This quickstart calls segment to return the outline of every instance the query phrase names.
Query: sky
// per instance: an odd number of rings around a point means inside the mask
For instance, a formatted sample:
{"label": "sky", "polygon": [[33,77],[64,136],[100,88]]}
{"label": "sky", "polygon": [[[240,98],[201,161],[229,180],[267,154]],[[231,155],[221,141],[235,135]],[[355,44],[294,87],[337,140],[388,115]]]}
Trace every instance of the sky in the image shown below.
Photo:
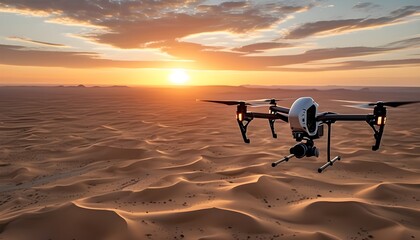
{"label": "sky", "polygon": [[[0,85],[51,84],[70,85],[75,84],[98,85],[162,85],[177,84],[200,85],[310,85],[381,86],[420,86],[420,0],[344,1],[333,0],[255,1],[181,0],[164,1],[149,0],[0,0]],[[174,73],[184,75],[177,81],[172,81]]]}

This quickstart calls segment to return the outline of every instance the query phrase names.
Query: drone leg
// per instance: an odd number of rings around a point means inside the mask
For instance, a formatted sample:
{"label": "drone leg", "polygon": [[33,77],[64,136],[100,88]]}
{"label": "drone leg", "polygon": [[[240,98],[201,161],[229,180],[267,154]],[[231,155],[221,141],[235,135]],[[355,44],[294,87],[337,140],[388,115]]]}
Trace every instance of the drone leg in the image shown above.
{"label": "drone leg", "polygon": [[276,119],[270,119],[268,120],[269,122],[270,127],[272,134],[273,138],[277,138],[277,134],[276,134],[274,126],[275,120]]}
{"label": "drone leg", "polygon": [[379,129],[377,130],[374,125],[375,124],[374,120],[375,119],[371,120],[367,123],[370,125],[374,132],[375,143],[376,144],[372,146],[372,150],[375,151],[379,149],[380,144],[381,140],[384,130],[385,125],[384,124],[380,125]]}
{"label": "drone leg", "polygon": [[341,159],[341,157],[339,156],[334,157],[332,160],[327,161],[327,163],[326,163],[322,166],[318,168],[318,172],[320,173],[328,167],[333,165],[334,162]]}
{"label": "drone leg", "polygon": [[287,162],[287,161],[295,156],[294,154],[289,154],[291,155],[286,156],[281,159],[277,161],[272,163],[272,165],[271,163],[272,167],[275,167],[279,164],[283,162]]}
{"label": "drone leg", "polygon": [[318,168],[318,172],[320,173],[328,167],[333,165],[334,162],[341,159],[341,157],[339,156],[337,156],[332,159],[331,160],[330,154],[330,150],[331,132],[331,122],[327,122],[328,128],[327,146],[327,163]]}
{"label": "drone leg", "polygon": [[[247,132],[247,128],[249,124],[252,120],[252,119],[248,120],[244,120],[244,121],[237,120],[242,136],[245,143],[250,143],[250,139],[248,138],[246,134]],[[246,123],[244,124],[243,122],[245,121]]]}

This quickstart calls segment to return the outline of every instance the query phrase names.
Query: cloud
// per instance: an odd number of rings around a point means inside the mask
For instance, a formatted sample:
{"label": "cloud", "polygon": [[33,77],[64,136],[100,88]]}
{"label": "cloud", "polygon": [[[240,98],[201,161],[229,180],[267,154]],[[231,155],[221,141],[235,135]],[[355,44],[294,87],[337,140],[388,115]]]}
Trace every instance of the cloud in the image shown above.
{"label": "cloud", "polygon": [[243,46],[238,48],[235,48],[232,50],[236,51],[248,53],[252,53],[261,52],[265,50],[273,49],[278,48],[285,48],[293,46],[292,44],[288,43],[268,42],[264,42],[260,43],[257,43]]}
{"label": "cloud", "polygon": [[48,42],[40,41],[35,40],[23,37],[13,36],[11,36],[6,39],[12,40],[24,42],[40,45],[51,47],[57,47],[61,48],[66,47],[68,46],[62,44],[52,43]]}
{"label": "cloud", "polygon": [[[25,66],[59,67],[72,68],[109,68],[113,67],[118,68],[171,68],[179,66],[179,62],[163,61],[125,61],[102,59],[99,54],[91,52],[71,52],[57,51],[35,50],[20,46],[12,45],[4,45],[0,44],[0,64],[8,65]],[[188,67],[189,63],[182,63]]]}
{"label": "cloud", "polygon": [[400,59],[396,60],[388,60],[368,61],[355,61],[343,62],[341,68],[337,66],[336,70],[351,69],[363,69],[378,68],[382,68],[387,67],[385,68],[393,67],[397,67],[403,65],[416,65],[420,64],[420,59]]}
{"label": "cloud", "polygon": [[217,48],[209,48],[199,44],[173,41],[171,42],[163,42],[153,46],[154,47],[160,47],[161,50],[179,59],[185,59],[196,63],[195,67],[202,67],[209,70],[273,70],[273,67],[278,67],[295,64],[301,64],[316,61],[351,57],[364,56],[383,53],[400,49],[401,48],[371,47],[355,47],[333,48],[329,48],[310,50],[300,54],[292,55],[270,56],[249,56],[248,53],[242,52],[224,51]]}
{"label": "cloud", "polygon": [[[199,44],[173,41],[169,42],[162,42],[153,46],[171,55],[180,59],[186,59],[195,63],[195,67],[213,70],[264,70],[279,71],[286,70],[285,66],[297,64],[315,63],[321,61],[373,55],[378,54],[382,54],[405,49],[409,49],[413,47],[417,47],[419,43],[419,38],[411,38],[393,42],[383,46],[373,47],[364,47],[360,46],[356,47],[328,48],[310,50],[300,54],[291,55],[269,56],[248,56],[249,51],[255,51],[277,47],[279,43],[272,42],[252,44],[242,47],[246,50],[234,52],[230,51],[225,51],[219,48],[213,47],[210,48]],[[394,67],[419,64],[417,59],[404,59],[402,60],[360,61],[345,61],[336,63],[340,66],[330,70],[346,70],[392,66]],[[288,69],[291,71],[326,71],[327,68],[321,66],[313,70],[301,69]]]}
{"label": "cloud", "polygon": [[415,58],[413,59],[408,59],[388,60],[366,61],[348,61],[339,63],[332,67],[324,67],[321,65],[315,68],[292,68],[282,67],[275,69],[280,71],[303,72],[314,72],[327,71],[350,70],[360,70],[364,69],[385,68],[391,68],[417,66],[420,64],[420,58]]}
{"label": "cloud", "polygon": [[138,48],[150,42],[174,40],[193,34],[206,32],[227,31],[238,33],[243,33],[267,28],[284,19],[290,14],[310,8],[312,4],[300,5],[287,5],[283,3],[267,3],[244,1],[223,2],[215,5],[204,4],[204,0],[189,0],[155,1],[150,0],[140,1],[101,1],[79,0],[64,1],[50,0],[35,1],[31,0],[0,0],[0,7],[12,8],[25,12],[29,11],[51,13],[50,18],[69,19],[75,22],[84,22],[85,24],[99,26],[107,30],[106,32],[94,32],[85,36],[97,42],[109,44],[121,48]]}
{"label": "cloud", "polygon": [[251,5],[244,3],[229,3],[231,2],[218,5],[201,5],[197,6],[197,10],[191,13],[177,12],[170,12],[162,15],[154,19],[146,19],[128,20],[114,19],[102,24],[111,30],[110,32],[101,34],[94,34],[91,38],[98,42],[110,44],[122,48],[136,48],[150,42],[174,40],[194,34],[206,32],[228,31],[238,33],[243,33],[260,29],[268,28],[275,23],[284,18],[287,14],[304,9],[305,7],[289,7],[269,8],[268,5]]}
{"label": "cloud", "polygon": [[[388,44],[388,47],[356,47],[334,48],[317,49],[294,55],[272,56],[250,56],[245,52],[239,52],[225,51],[215,47],[209,47],[198,44],[174,41],[153,43],[154,47],[159,48],[171,55],[188,61],[130,61],[103,59],[99,54],[92,52],[81,52],[36,50],[20,46],[10,45],[0,45],[0,64],[6,65],[29,66],[57,67],[76,68],[107,68],[111,67],[118,68],[179,68],[215,70],[244,70],[248,71],[252,70],[259,71],[265,70],[276,71],[295,71],[299,72],[310,71],[345,70],[386,67],[410,66],[420,64],[420,59],[383,60],[379,61],[346,61],[334,63],[335,67],[323,67],[321,63],[317,68],[313,69],[297,68],[287,68],[288,65],[311,63],[316,63],[317,61],[339,59],[350,57],[365,56],[383,53],[408,48],[415,39],[407,39],[397,42]],[[251,47],[251,49],[261,49],[261,45],[256,47]]]}
{"label": "cloud", "polygon": [[384,45],[384,47],[389,48],[405,48],[420,47],[420,37],[416,37],[412,38],[406,39],[398,41],[397,41]]}
{"label": "cloud", "polygon": [[[234,51],[219,47],[210,47],[195,43],[183,42],[173,40],[154,42],[147,44],[148,48],[159,49],[163,52],[173,56],[175,60],[161,61],[144,61],[114,60],[102,58],[100,54],[93,52],[83,52],[33,49],[27,47],[12,45],[0,45],[0,64],[6,65],[60,67],[73,68],[106,68],[110,67],[121,68],[181,68],[215,70],[229,70],[262,71],[266,70],[275,71],[314,71],[339,70],[346,70],[387,66],[402,66],[418,64],[418,60],[387,60],[367,62],[363,61],[346,61],[341,59],[353,57],[367,56],[414,48],[419,46],[419,37],[396,41],[379,47],[356,47],[326,48],[309,50],[304,53],[274,56],[263,56],[249,55],[249,53],[275,48],[286,47],[288,43],[265,42],[242,46]],[[298,64],[308,64],[317,64],[318,68],[312,70],[288,68],[286,67]],[[329,65],[333,62],[335,69],[316,62],[322,61]]]}
{"label": "cloud", "polygon": [[162,50],[172,55],[189,61],[180,62],[178,61],[126,61],[102,59],[99,54],[91,52],[51,51],[39,50],[35,50],[21,46],[9,45],[0,45],[0,64],[24,66],[43,66],[56,67],[79,68],[99,68],[108,67],[131,68],[170,68],[182,66],[186,68],[199,69],[228,70],[266,70],[273,66],[282,66],[291,64],[304,63],[317,60],[338,58],[350,56],[366,55],[385,51],[380,48],[352,48],[330,49],[321,49],[308,51],[302,54],[290,56],[245,56],[244,53],[220,51],[216,48],[210,48],[197,44],[172,41],[172,42],[155,43],[155,47],[161,47]]}
{"label": "cloud", "polygon": [[389,16],[377,18],[370,18],[348,19],[340,20],[320,21],[308,23],[302,25],[290,31],[285,37],[287,39],[298,39],[308,37],[313,35],[322,34],[328,32],[342,32],[351,31],[351,30],[368,28],[384,26],[397,23],[402,21],[406,17],[416,14],[420,11],[420,6],[407,6],[391,12]]}
{"label": "cloud", "polygon": [[360,2],[353,6],[353,9],[362,10],[370,11],[370,10],[380,7],[378,4],[376,4],[368,2]]}

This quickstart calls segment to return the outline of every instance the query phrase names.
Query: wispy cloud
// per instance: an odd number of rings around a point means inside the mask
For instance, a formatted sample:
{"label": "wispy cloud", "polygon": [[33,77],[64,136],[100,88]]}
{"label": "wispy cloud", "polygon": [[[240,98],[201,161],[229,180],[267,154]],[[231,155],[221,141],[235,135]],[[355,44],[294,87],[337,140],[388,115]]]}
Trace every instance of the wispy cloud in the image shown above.
{"label": "wispy cloud", "polygon": [[297,39],[304,38],[309,36],[333,32],[335,33],[342,32],[358,30],[368,28],[382,27],[383,26],[399,23],[405,18],[412,15],[416,14],[420,12],[420,6],[407,6],[391,12],[388,16],[376,18],[367,18],[349,19],[337,20],[321,21],[306,23],[291,30],[285,37],[287,39]]}
{"label": "wispy cloud", "polygon": [[[280,67],[275,69],[280,71],[299,72],[316,72],[329,71],[352,70],[372,69],[377,68],[393,68],[414,66],[418,66],[420,63],[420,58],[414,58],[412,59],[406,59],[388,60],[366,61],[349,61],[338,63],[333,66],[324,66],[320,63],[317,67],[305,68]],[[329,64],[324,64],[327,65]]]}
{"label": "wispy cloud", "polygon": [[40,41],[35,40],[23,37],[13,36],[11,36],[6,39],[11,40],[23,42],[40,45],[44,46],[53,47],[63,48],[67,47],[69,47],[63,44],[52,43],[48,42]]}
{"label": "wispy cloud", "polygon": [[369,11],[373,9],[381,7],[380,6],[380,5],[369,2],[361,2],[357,3],[357,4],[353,6],[353,9]]}
{"label": "wispy cloud", "polygon": [[233,50],[236,51],[248,53],[263,52],[261,51],[278,48],[283,48],[292,47],[293,45],[289,43],[269,42],[263,42],[261,43],[257,43],[243,46],[238,48],[234,48]]}
{"label": "wispy cloud", "polygon": [[404,39],[402,40],[386,44],[384,47],[391,48],[397,47],[398,48],[418,47],[420,47],[420,37],[416,37],[412,38]]}

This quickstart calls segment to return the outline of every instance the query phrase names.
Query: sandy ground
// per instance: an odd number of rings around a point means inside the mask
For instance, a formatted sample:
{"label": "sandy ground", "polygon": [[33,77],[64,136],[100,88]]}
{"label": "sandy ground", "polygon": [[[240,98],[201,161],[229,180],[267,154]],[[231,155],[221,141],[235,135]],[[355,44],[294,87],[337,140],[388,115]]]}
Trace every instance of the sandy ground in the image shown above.
{"label": "sandy ground", "polygon": [[[333,127],[333,141],[332,154],[342,156],[342,160],[321,174],[315,170],[326,161],[325,137],[315,142],[321,153],[319,158],[293,159],[272,169],[270,163],[286,155],[295,142],[286,123],[276,123],[279,139],[272,139],[266,120],[254,120],[249,127],[250,145],[243,143],[235,118],[235,107],[195,102],[196,98],[231,99],[292,98],[280,103],[288,107],[298,96],[312,96],[320,105],[320,110],[344,113],[368,113],[368,111],[342,107],[331,99],[366,100],[418,100],[420,91],[356,91],[352,90],[318,91],[299,90],[287,91],[219,87],[162,89],[140,88],[0,88],[0,239],[242,239],[420,239],[420,105],[388,110],[388,122],[380,151],[373,153],[370,149],[373,142],[372,131],[366,123],[336,123]],[[267,112],[266,107],[249,110]]]}

